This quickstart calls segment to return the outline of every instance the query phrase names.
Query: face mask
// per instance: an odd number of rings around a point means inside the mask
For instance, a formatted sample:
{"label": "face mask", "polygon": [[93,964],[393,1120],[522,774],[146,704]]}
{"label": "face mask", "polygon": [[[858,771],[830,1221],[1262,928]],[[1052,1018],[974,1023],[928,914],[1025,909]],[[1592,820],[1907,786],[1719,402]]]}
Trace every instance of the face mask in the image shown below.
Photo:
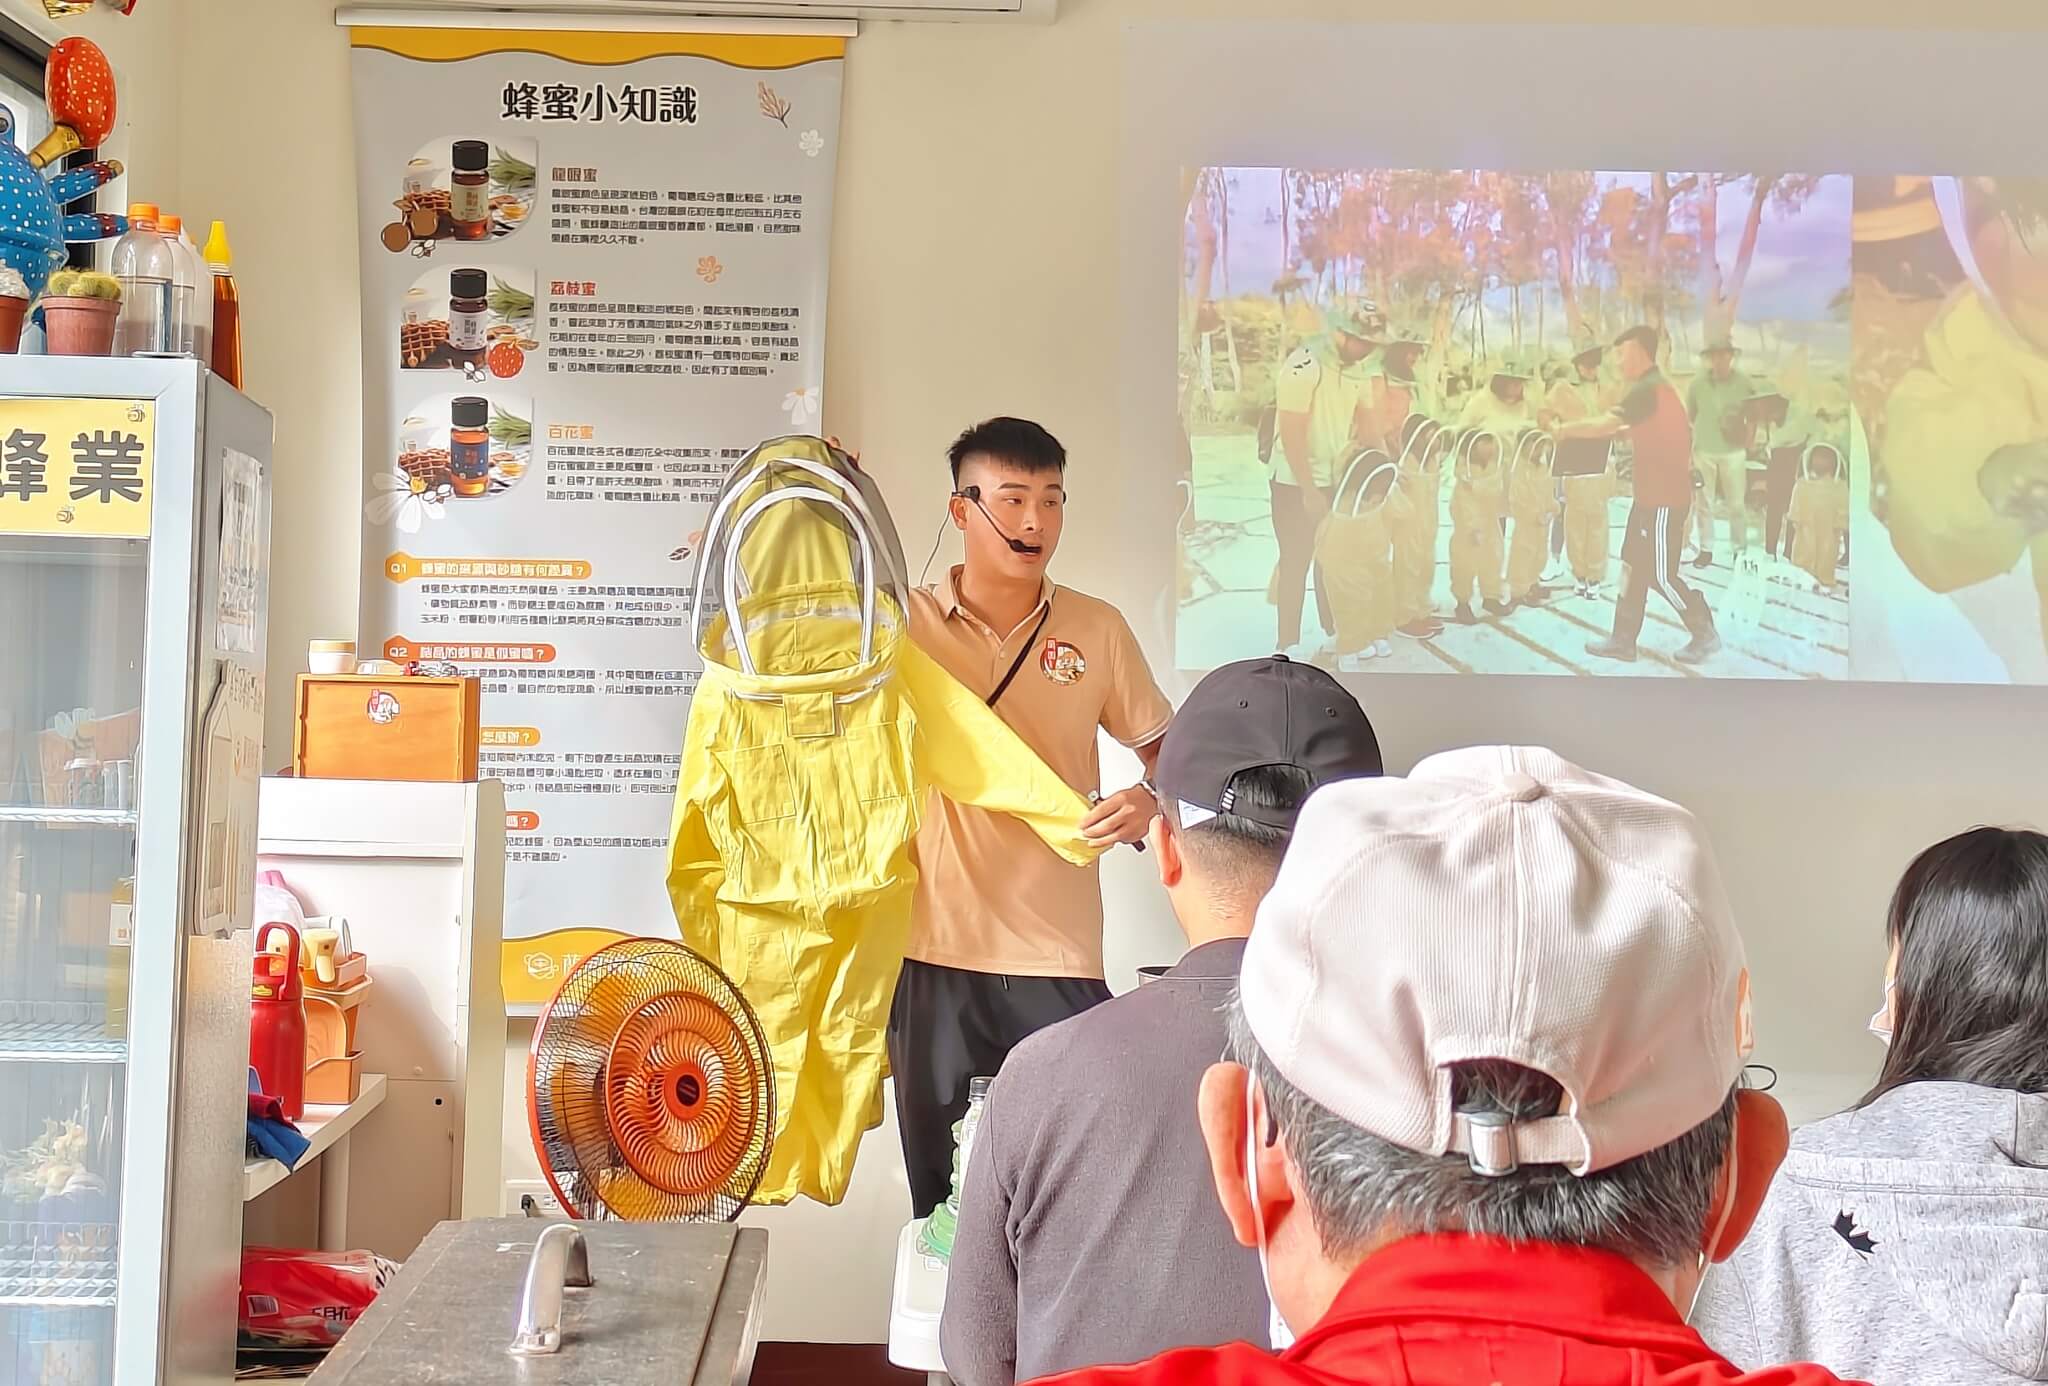
{"label": "face mask", "polygon": [[1872,1017],[1867,1027],[1869,1031],[1888,1047],[1892,1039],[1892,1008],[1895,985],[1895,977],[1886,981],[1883,1002]]}
{"label": "face mask", "polygon": [[1246,1107],[1246,1165],[1261,1275],[1269,1300],[1269,1337],[1271,1346],[1276,1353],[1293,1346],[1296,1337],[1273,1304],[1258,1182],[1259,1133],[1250,1084],[1248,1084]]}

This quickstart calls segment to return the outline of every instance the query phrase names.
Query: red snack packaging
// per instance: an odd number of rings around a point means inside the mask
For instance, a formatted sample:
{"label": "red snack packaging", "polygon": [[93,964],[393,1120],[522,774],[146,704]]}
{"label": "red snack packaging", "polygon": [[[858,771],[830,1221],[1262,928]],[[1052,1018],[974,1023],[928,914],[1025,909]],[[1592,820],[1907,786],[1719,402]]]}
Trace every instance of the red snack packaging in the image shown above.
{"label": "red snack packaging", "polygon": [[331,1348],[397,1272],[397,1264],[366,1251],[332,1252],[247,1246],[243,1251],[238,1331],[240,1345],[246,1348]]}

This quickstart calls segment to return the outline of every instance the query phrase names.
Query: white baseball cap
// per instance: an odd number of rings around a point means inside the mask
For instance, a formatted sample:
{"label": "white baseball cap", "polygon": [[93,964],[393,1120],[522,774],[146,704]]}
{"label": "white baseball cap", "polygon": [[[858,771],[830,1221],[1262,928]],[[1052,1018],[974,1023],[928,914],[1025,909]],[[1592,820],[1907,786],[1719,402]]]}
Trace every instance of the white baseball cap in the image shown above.
{"label": "white baseball cap", "polygon": [[[1745,956],[1704,829],[1688,810],[1534,748],[1476,747],[1431,756],[1406,777],[1345,780],[1320,788],[1306,801],[1275,886],[1260,905],[1239,978],[1245,1017],[1265,1056],[1299,1090],[1340,1117],[1394,1144],[1427,1154],[1465,1153],[1482,1173],[1504,1174],[1523,1164],[1560,1164],[1583,1176],[1664,1146],[1720,1111],[1753,1046]],[[1453,1110],[1451,1064],[1500,1060],[1548,1074],[1567,1094],[1558,1115],[1514,1123],[1479,1121]]]}

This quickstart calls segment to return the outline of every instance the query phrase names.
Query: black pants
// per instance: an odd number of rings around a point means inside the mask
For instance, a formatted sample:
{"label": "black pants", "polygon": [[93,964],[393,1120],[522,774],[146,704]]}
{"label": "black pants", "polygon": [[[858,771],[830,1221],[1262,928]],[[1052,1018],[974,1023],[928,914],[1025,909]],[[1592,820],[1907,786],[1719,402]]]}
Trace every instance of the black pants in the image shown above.
{"label": "black pants", "polygon": [[1335,627],[1322,581],[1321,566],[1313,561],[1317,527],[1302,500],[1301,487],[1269,483],[1274,531],[1279,550],[1275,581],[1278,614],[1277,641],[1283,647],[1300,641],[1305,589],[1313,574],[1317,614],[1324,632],[1333,634]]}
{"label": "black pants", "polygon": [[1654,587],[1678,611],[1688,631],[1695,637],[1714,631],[1713,615],[1703,595],[1683,581],[1679,570],[1690,506],[1648,506],[1638,502],[1629,513],[1621,555],[1628,568],[1617,604],[1613,639],[1633,647],[1643,623],[1648,592]]}
{"label": "black pants", "polygon": [[887,1049],[895,1087],[897,1115],[915,1216],[922,1217],[946,1199],[950,1186],[954,1141],[952,1127],[965,1115],[971,1078],[996,1075],[1011,1049],[1039,1029],[1079,1014],[1112,996],[1100,979],[1003,976],[906,960],[897,986],[887,1030]]}
{"label": "black pants", "polygon": [[1769,456],[1766,478],[1765,522],[1765,549],[1769,556],[1790,556],[1791,540],[1784,528],[1790,501],[1797,480],[1801,449],[1789,448],[1774,448]]}

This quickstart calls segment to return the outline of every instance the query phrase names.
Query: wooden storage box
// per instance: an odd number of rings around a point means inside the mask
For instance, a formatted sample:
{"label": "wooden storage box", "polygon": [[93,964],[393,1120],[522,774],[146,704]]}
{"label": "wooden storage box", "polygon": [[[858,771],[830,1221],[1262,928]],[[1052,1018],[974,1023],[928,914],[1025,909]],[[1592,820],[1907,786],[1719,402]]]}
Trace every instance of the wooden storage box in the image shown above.
{"label": "wooden storage box", "polygon": [[480,680],[474,677],[398,677],[300,674],[297,680],[297,710],[294,729],[294,775],[307,778],[450,782],[474,782],[478,777],[480,730]]}

